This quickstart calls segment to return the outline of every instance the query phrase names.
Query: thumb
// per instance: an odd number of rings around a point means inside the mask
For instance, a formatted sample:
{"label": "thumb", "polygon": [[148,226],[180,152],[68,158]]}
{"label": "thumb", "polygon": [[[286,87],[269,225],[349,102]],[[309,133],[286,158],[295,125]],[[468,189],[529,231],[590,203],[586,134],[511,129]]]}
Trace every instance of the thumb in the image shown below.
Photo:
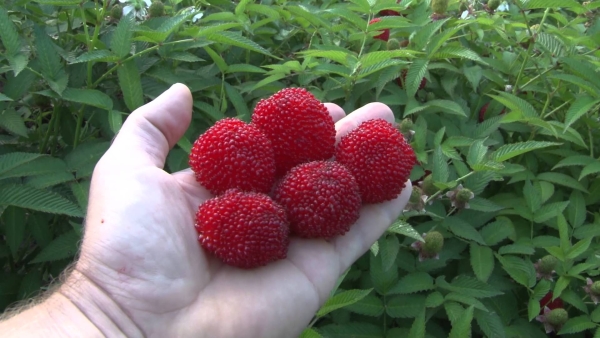
{"label": "thumb", "polygon": [[183,135],[191,123],[192,103],[192,96],[188,87],[182,84],[175,84],[151,102],[137,109],[129,115],[105,156],[105,161],[109,163],[113,170],[117,168],[153,166],[163,168],[168,152],[178,141]]}

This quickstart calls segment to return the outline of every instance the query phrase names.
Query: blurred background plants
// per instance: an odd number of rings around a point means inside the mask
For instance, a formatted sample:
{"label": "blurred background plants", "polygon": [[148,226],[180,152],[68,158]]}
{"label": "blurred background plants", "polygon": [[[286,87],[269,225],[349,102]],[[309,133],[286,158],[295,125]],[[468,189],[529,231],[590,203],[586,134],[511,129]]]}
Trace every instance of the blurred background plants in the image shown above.
{"label": "blurred background plants", "polygon": [[348,112],[370,102],[381,101],[393,109],[399,128],[411,142],[420,159],[411,176],[415,190],[406,211],[356,264],[341,277],[338,286],[302,335],[306,337],[543,337],[558,334],[575,337],[600,337],[599,277],[600,193],[600,49],[600,1],[550,0],[475,1],[471,0],[231,1],[148,1],[19,0],[1,2],[0,13],[0,281],[0,309],[42,292],[77,255],[92,170],[129,113],[179,81],[189,86],[194,96],[193,122],[185,136],[170,153],[165,171],[185,169],[190,145],[201,132],[223,117],[236,116],[248,121],[256,102],[284,87],[303,86],[323,101],[336,102]]}

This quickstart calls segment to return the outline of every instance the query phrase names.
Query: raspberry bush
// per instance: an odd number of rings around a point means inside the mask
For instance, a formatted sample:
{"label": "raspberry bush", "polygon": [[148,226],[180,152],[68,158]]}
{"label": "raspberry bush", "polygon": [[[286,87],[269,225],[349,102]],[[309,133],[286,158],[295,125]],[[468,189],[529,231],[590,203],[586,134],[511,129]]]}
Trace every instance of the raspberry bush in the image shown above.
{"label": "raspberry bush", "polygon": [[150,9],[141,1],[34,0],[24,1],[6,0],[0,10],[0,309],[46,290],[77,254],[92,170],[131,111],[149,101],[176,82],[188,84],[194,96],[193,124],[168,157],[166,171],[186,169],[195,140],[218,121],[233,117],[250,124],[258,102],[285,88],[302,87],[322,102],[336,102],[348,112],[377,100],[393,109],[399,129],[414,150],[417,163],[409,174],[415,189],[405,211],[371,249],[341,276],[337,287],[303,333],[302,337],[544,337],[551,335],[586,337],[600,336],[600,242],[600,117],[600,34],[600,1],[558,0],[354,0],[350,1],[272,0],[251,1],[193,0],[155,1]]}

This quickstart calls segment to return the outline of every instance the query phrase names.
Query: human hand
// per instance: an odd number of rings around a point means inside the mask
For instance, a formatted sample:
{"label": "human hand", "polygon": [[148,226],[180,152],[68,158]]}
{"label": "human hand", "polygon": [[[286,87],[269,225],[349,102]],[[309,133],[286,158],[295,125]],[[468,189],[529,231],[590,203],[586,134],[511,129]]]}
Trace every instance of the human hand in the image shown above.
{"label": "human hand", "polygon": [[[338,277],[375,242],[398,216],[408,201],[412,188],[409,180],[400,196],[393,201],[361,207],[360,218],[347,234],[329,241],[292,238],[287,258],[257,269],[244,270],[228,266],[203,251],[198,242],[194,222],[198,206],[212,196],[196,182],[190,169],[168,175],[163,169],[167,153],[183,135],[191,121],[192,97],[186,86],[175,85],[152,102],[138,109],[129,116],[110,148],[98,163],[93,174],[81,253],[73,271],[60,291],[84,313],[95,326],[110,327],[101,331],[106,334],[111,328],[129,337],[144,336],[176,337],[180,336],[209,337],[296,337],[326,300]],[[338,139],[367,119],[380,118],[393,122],[394,116],[388,107],[379,103],[371,103],[346,116],[341,108],[333,104],[325,104],[335,121]]]}

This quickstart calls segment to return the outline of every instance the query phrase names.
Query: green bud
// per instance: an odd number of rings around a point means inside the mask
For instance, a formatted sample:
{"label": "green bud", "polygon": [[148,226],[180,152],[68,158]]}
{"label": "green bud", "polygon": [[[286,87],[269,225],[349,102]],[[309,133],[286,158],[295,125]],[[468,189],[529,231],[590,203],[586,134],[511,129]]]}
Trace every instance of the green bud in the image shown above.
{"label": "green bud", "polygon": [[449,2],[449,0],[432,0],[431,5],[431,7],[434,13],[439,14],[445,14],[447,10]]}
{"label": "green bud", "polygon": [[435,100],[437,98],[435,94],[432,92],[428,92],[426,98],[427,102]]}
{"label": "green bud", "polygon": [[500,5],[500,0],[489,0],[487,6],[488,4],[488,8],[493,11],[497,9]]}
{"label": "green bud", "polygon": [[122,16],[122,9],[121,5],[117,4],[111,8],[110,15],[114,20],[119,20]]}
{"label": "green bud", "polygon": [[433,255],[438,254],[442,250],[444,243],[444,239],[441,233],[436,231],[432,231],[427,233],[425,237],[425,242],[422,247],[423,251],[429,255]]}
{"label": "green bud", "polygon": [[568,314],[566,310],[562,308],[559,308],[552,310],[546,317],[548,323],[555,327],[559,327],[563,325],[568,319],[569,318]]}
{"label": "green bud", "polygon": [[458,191],[456,195],[456,199],[458,202],[465,203],[469,201],[470,199],[474,197],[472,191],[466,188],[464,188],[459,191]]}
{"label": "green bud", "polygon": [[409,201],[409,203],[416,204],[421,200],[422,195],[422,191],[419,187],[413,186],[413,188]]}
{"label": "green bud", "polygon": [[413,123],[411,119],[410,118],[407,118],[403,119],[400,125],[400,131],[404,133],[404,132],[408,132],[412,129],[413,125]]}
{"label": "green bud", "polygon": [[540,271],[546,274],[551,273],[554,269],[558,263],[558,259],[551,255],[547,255],[540,259],[542,260],[541,261],[539,267]]}
{"label": "green bud", "polygon": [[439,190],[434,184],[433,178],[432,175],[428,175],[423,179],[421,187],[422,187],[424,193],[428,196],[430,196],[438,192]]}
{"label": "green bud", "polygon": [[164,4],[160,1],[154,1],[149,8],[150,17],[156,18],[164,15]]}
{"label": "green bud", "polygon": [[595,295],[600,295],[600,281],[597,281],[592,284],[591,289],[592,293],[597,294]]}
{"label": "green bud", "polygon": [[387,49],[390,50],[395,50],[400,49],[400,43],[397,39],[393,38],[392,38],[387,41]]}

